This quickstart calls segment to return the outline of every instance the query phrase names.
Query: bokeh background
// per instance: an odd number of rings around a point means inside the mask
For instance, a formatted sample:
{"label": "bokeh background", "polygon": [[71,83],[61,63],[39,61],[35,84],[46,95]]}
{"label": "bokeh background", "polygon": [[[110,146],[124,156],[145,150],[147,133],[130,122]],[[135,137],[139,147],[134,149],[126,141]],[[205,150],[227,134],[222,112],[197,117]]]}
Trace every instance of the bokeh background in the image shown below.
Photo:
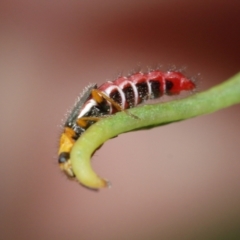
{"label": "bokeh background", "polygon": [[201,0],[193,1],[187,0],[109,1],[75,1],[71,0],[46,1],[13,1],[1,0],[0,5],[0,104],[1,110],[0,125],[1,135],[0,148],[1,152],[0,199],[0,239],[56,239],[60,240],[91,239],[105,240],[120,239],[240,239],[240,150],[239,146],[240,106],[234,106],[213,114],[145,131],[132,132],[108,141],[93,157],[93,167],[102,176],[111,180],[113,187],[96,192],[84,188],[77,183],[69,181],[59,170],[56,157],[61,122],[67,109],[72,106],[77,96],[89,82],[102,83],[107,80],[112,80],[120,73],[127,74],[134,69],[157,66],[161,64],[165,67],[175,64],[178,68],[187,67],[186,71],[189,76],[195,76],[200,72],[199,91],[203,91],[225,80],[240,71],[240,2],[236,0]]}

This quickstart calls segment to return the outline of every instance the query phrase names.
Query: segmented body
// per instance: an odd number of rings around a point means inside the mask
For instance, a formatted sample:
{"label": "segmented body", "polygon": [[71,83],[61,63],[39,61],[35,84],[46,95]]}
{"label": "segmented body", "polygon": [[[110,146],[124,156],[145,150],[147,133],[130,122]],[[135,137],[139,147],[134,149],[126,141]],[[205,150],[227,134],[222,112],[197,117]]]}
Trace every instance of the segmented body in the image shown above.
{"label": "segmented body", "polygon": [[183,91],[190,91],[194,89],[195,85],[193,81],[185,77],[182,73],[173,71],[165,72],[157,70],[146,73],[138,73],[125,77],[120,77],[114,81],[109,81],[103,84],[99,87],[96,85],[90,85],[78,100],[70,114],[64,126],[64,131],[61,136],[59,154],[59,164],[61,169],[70,177],[75,177],[71,167],[70,158],[70,152],[74,143],[88,127],[95,123],[100,118],[106,115],[110,115],[122,110],[134,107],[146,100],[158,98],[164,95],[176,95]]}

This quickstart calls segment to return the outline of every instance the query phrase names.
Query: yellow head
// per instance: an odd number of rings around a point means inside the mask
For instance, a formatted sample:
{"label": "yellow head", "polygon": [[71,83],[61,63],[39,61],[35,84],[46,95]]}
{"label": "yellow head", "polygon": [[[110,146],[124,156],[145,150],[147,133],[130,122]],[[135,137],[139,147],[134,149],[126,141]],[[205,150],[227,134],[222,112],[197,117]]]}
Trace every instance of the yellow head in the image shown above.
{"label": "yellow head", "polygon": [[70,152],[72,148],[75,141],[74,138],[76,134],[75,134],[74,130],[68,127],[65,127],[63,132],[60,138],[60,142],[58,154],[58,161],[60,169],[65,172],[66,175],[71,178],[75,177],[75,173],[74,175],[71,165],[70,158]]}

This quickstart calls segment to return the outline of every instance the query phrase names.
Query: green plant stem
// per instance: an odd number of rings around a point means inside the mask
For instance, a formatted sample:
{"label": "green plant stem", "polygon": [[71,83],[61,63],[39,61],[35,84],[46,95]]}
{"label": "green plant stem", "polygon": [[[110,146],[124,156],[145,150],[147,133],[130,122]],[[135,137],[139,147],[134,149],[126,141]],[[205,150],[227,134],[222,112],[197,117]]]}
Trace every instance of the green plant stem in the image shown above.
{"label": "green plant stem", "polygon": [[[109,117],[105,118],[94,124],[76,141],[71,152],[71,164],[76,177],[80,183],[88,187],[97,189],[103,187],[109,186],[109,182],[99,177],[98,177],[91,167],[91,156],[105,141],[122,133],[148,127],[157,126],[198,116],[211,113],[238,103],[240,103],[240,73],[231,78],[227,81],[204,92],[196,94],[184,99],[163,103],[150,105],[146,105],[128,110],[129,114],[125,112],[121,112]],[[137,119],[130,115],[132,114],[138,117]]]}

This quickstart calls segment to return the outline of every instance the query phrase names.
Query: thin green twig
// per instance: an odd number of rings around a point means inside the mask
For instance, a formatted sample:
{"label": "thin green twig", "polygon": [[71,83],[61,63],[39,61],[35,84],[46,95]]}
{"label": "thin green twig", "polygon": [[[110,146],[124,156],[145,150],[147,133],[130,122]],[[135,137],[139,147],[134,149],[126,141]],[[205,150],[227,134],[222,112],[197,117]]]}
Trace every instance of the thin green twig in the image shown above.
{"label": "thin green twig", "polygon": [[130,113],[139,118],[137,119],[124,112],[117,113],[116,115],[105,118],[94,124],[76,141],[71,152],[71,164],[76,177],[80,183],[88,187],[97,189],[103,187],[109,186],[109,182],[99,177],[98,177],[91,167],[91,156],[101,145],[109,139],[114,137],[122,133],[148,127],[157,126],[173,122],[187,119],[202,115],[211,113],[238,103],[240,103],[240,73],[231,78],[227,81],[204,92],[196,94],[184,99],[170,102],[151,105],[146,105],[129,110]]}

